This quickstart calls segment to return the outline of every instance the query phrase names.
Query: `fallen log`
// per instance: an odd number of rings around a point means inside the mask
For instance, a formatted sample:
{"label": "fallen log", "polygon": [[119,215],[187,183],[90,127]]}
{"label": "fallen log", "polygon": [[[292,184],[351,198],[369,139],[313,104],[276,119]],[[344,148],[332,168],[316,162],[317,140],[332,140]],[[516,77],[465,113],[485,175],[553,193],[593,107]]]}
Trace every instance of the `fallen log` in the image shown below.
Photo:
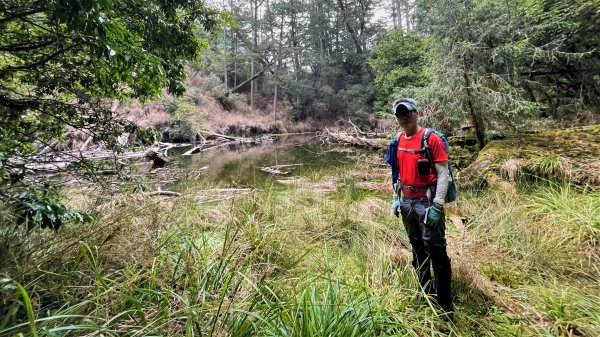
{"label": "fallen log", "polygon": [[230,136],[219,134],[212,132],[201,130],[200,131],[200,132],[206,135],[218,137],[226,139],[233,140],[237,141],[246,140],[246,138],[242,138]]}
{"label": "fallen log", "polygon": [[301,166],[305,165],[301,163],[298,164],[286,164],[270,166],[268,167],[272,168],[277,169],[289,167]]}
{"label": "fallen log", "polygon": [[37,153],[40,154],[44,154],[49,152],[54,149],[54,147],[60,142],[57,140],[53,140],[53,141]]}
{"label": "fallen log", "polygon": [[260,170],[267,173],[275,175],[289,175],[290,173],[291,172],[281,171],[272,167],[261,167]]}
{"label": "fallen log", "polygon": [[182,156],[189,156],[196,153],[200,152],[200,146],[196,146],[194,147],[182,154]]}
{"label": "fallen log", "polygon": [[382,139],[378,138],[372,139],[364,137],[356,136],[352,136],[346,133],[338,132],[331,132],[326,128],[323,134],[323,137],[332,139],[338,142],[344,143],[376,149],[385,149],[387,146],[389,141],[386,139]]}
{"label": "fallen log", "polygon": [[200,152],[204,152],[210,150],[220,147],[224,146],[239,143],[236,141],[232,141],[228,142],[222,143],[216,145],[205,148],[200,150]]}
{"label": "fallen log", "polygon": [[176,197],[181,196],[181,193],[172,191],[165,191],[159,190],[161,191],[146,192],[145,194],[149,196],[159,195],[161,196],[165,196]]}
{"label": "fallen log", "polygon": [[82,145],[79,149],[79,151],[85,151],[90,143],[93,139],[94,138],[93,135],[90,135]]}

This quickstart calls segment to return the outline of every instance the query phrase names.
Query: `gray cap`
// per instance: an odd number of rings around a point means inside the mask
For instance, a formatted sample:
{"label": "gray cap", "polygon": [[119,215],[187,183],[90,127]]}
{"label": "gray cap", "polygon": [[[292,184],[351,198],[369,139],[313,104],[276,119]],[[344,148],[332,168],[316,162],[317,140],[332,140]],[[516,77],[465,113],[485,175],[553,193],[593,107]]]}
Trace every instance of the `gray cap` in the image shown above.
{"label": "gray cap", "polygon": [[406,108],[407,110],[412,111],[416,111],[417,109],[417,105],[415,100],[408,98],[398,98],[393,104],[393,109],[392,113],[395,115],[397,112],[398,107],[402,106]]}

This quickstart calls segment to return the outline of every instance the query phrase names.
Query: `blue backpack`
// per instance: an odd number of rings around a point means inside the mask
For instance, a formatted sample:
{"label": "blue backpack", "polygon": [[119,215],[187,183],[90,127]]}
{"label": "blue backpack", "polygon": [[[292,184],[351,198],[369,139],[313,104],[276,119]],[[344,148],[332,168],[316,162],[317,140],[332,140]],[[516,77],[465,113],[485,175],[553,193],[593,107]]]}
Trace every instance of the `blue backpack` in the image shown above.
{"label": "blue backpack", "polygon": [[[449,153],[449,143],[444,134],[434,129],[426,128],[422,135],[421,142],[421,149],[414,152],[417,153],[423,153],[429,162],[434,172],[436,173],[435,166],[428,141],[431,134],[434,133],[442,140],[445,146],[447,153]],[[398,172],[397,155],[398,140],[401,133],[398,133],[389,145],[386,156],[386,160],[392,169],[392,183],[394,184],[398,179]],[[457,192],[456,185],[454,179],[451,164],[448,165],[450,179],[447,193],[445,199],[446,203],[452,202],[456,200]]]}

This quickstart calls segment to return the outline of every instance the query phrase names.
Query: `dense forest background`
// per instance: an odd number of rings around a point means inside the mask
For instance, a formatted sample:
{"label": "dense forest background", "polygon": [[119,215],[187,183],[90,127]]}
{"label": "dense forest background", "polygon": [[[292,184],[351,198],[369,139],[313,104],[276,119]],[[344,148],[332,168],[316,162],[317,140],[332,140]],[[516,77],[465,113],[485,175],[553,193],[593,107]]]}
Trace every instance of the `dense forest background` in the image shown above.
{"label": "dense forest background", "polygon": [[[549,119],[561,123],[590,123],[596,120],[600,101],[598,92],[600,60],[597,48],[600,15],[597,1],[401,1],[362,0],[358,1],[252,1],[248,2],[224,1],[222,7],[232,13],[233,27],[224,28],[220,39],[205,57],[206,71],[218,75],[228,88],[249,94],[251,107],[277,110],[278,99],[288,99],[293,105],[292,115],[297,119],[314,118],[334,119],[345,114],[366,120],[372,115],[386,115],[391,101],[400,96],[413,96],[421,103],[430,124],[450,132],[466,121],[475,129],[481,145],[485,142],[486,130],[511,129],[543,123]],[[256,77],[248,87],[238,87],[242,82]]]}

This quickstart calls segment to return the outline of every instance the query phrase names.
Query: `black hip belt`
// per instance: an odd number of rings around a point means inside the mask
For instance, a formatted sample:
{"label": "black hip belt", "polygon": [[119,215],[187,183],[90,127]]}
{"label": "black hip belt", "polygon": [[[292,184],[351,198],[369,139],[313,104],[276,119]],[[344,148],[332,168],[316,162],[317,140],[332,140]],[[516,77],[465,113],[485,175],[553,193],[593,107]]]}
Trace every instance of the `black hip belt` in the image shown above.
{"label": "black hip belt", "polygon": [[417,187],[401,184],[403,183],[399,183],[395,186],[400,187],[400,189],[409,191],[413,193],[418,192],[425,192],[431,188],[436,186],[436,184],[432,184],[425,187]]}

